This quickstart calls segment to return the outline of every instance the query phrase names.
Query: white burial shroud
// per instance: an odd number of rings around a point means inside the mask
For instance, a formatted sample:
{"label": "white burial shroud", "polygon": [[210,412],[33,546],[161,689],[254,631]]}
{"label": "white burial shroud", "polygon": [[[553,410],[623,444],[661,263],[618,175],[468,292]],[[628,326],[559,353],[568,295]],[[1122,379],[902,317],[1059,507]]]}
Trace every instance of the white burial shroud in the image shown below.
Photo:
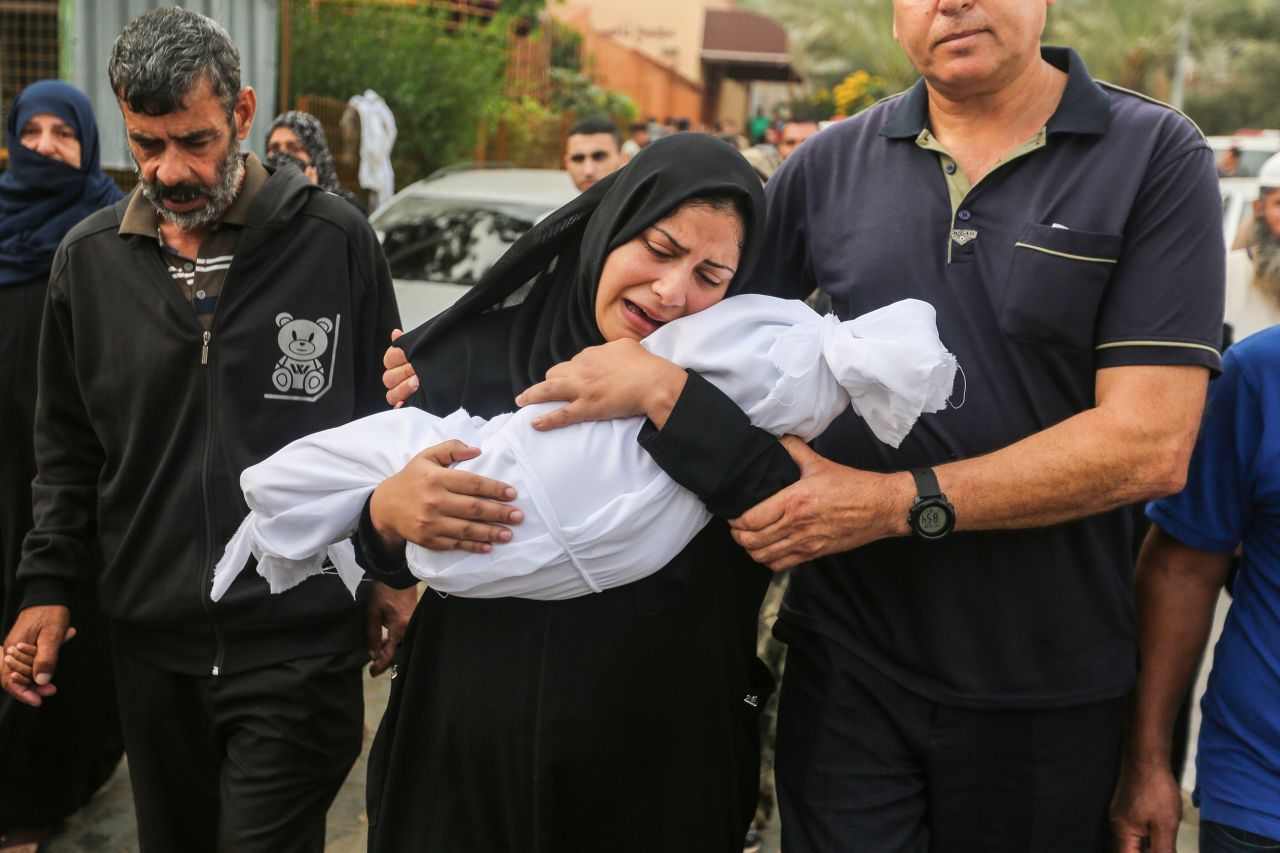
{"label": "white burial shroud", "polygon": [[[299,439],[243,473],[241,483],[250,511],[214,571],[212,598],[220,599],[252,555],[273,592],[283,592],[320,571],[327,556],[352,593],[363,576],[350,541],[370,492],[424,449],[451,438],[482,448],[481,455],[455,467],[510,483],[526,516],[509,544],[495,544],[490,553],[435,552],[410,544],[406,554],[410,571],[438,592],[470,597],[571,598],[633,582],[654,573],[677,555],[711,518],[701,501],[666,475],[637,442],[642,417],[583,423],[547,432],[533,430],[530,420],[561,405],[547,402],[485,421],[460,410],[442,419],[411,407],[388,411]],[[641,342],[645,349],[701,374],[735,401],[755,425],[774,434],[814,439],[850,404],[881,440],[897,448],[920,414],[941,410],[951,392],[957,363],[939,340],[932,305],[906,299],[846,322],[818,314],[800,301],[745,294],[663,326]]]}

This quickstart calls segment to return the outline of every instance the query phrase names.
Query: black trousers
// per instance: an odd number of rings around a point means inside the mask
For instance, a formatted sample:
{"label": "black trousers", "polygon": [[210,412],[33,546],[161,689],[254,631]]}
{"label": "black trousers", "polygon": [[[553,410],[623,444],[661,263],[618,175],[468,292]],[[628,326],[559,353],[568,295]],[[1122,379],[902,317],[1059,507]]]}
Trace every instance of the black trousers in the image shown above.
{"label": "black trousers", "polygon": [[324,850],[326,813],[360,751],[363,732],[363,701],[361,667],[368,657],[358,650],[340,655],[298,659],[244,673],[214,677],[176,674],[116,652],[119,704],[142,851],[197,853],[204,851],[260,851],[272,853]]}
{"label": "black trousers", "polygon": [[1084,853],[1108,850],[1107,810],[1116,780],[1123,719],[1123,698],[1070,708],[1025,710],[979,710],[943,706],[911,693],[867,665],[849,662],[850,654],[822,638],[782,625],[778,636],[790,644],[780,703],[776,764],[783,846],[787,853],[852,852]]}

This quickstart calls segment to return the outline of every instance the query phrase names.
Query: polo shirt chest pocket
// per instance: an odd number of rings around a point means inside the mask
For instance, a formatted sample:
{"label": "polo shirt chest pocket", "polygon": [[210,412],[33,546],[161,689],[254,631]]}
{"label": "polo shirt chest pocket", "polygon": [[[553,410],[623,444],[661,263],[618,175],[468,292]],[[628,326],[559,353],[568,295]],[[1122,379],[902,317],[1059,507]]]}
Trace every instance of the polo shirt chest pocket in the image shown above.
{"label": "polo shirt chest pocket", "polygon": [[1119,257],[1122,244],[1122,235],[1074,230],[1030,223],[1015,244],[1001,303],[998,307],[999,324],[1006,335],[1014,340],[1079,349],[1092,348],[1097,312],[1109,279]]}

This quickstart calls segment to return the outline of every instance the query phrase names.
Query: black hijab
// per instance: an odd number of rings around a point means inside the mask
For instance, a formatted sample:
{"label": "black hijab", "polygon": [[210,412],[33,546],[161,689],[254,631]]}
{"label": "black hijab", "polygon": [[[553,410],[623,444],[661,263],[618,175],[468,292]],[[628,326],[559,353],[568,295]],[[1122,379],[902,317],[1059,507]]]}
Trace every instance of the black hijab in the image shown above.
{"label": "black hijab", "polygon": [[624,168],[606,177],[524,234],[458,302],[441,314],[401,338],[397,345],[406,353],[420,378],[422,397],[432,399],[432,376],[440,376],[441,342],[449,331],[496,307],[530,281],[531,289],[516,310],[506,348],[513,396],[545,378],[546,371],[589,346],[605,343],[595,321],[596,291],[605,260],[613,250],[630,241],[692,199],[729,196],[740,200],[748,214],[744,227],[744,245],[730,292],[746,281],[760,248],[764,222],[764,196],[760,180],[740,153],[719,139],[702,134],[682,133],[660,139],[645,148]]}
{"label": "black hijab", "polygon": [[341,189],[337,175],[335,163],[330,151],[322,125],[316,117],[303,111],[294,110],[283,113],[275,118],[267,132],[268,141],[274,129],[283,127],[292,131],[309,157],[311,166],[316,169],[318,185],[327,192],[340,193]]}
{"label": "black hijab", "polygon": [[[33,279],[49,273],[55,250],[69,229],[90,214],[120,199],[125,195],[101,169],[97,125],[89,99],[75,87],[57,80],[46,80],[33,83],[21,92],[11,106],[5,123],[10,165],[0,179],[0,286]],[[81,144],[81,164],[76,168],[26,148],[20,141],[20,130],[32,116],[43,113],[54,114],[74,129]]]}

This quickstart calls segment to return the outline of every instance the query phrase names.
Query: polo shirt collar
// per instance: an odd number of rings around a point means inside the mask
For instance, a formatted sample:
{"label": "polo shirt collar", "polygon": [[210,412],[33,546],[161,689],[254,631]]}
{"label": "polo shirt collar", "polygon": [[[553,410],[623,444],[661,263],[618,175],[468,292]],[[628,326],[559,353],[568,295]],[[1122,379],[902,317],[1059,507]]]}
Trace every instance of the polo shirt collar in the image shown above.
{"label": "polo shirt collar", "polygon": [[928,99],[926,81],[922,77],[899,98],[879,135],[891,138],[905,138],[914,139],[929,126],[928,115]]}
{"label": "polo shirt collar", "polygon": [[[1068,74],[1067,82],[1058,106],[1046,125],[1047,133],[1075,133],[1100,135],[1106,132],[1110,122],[1110,99],[1100,85],[1091,78],[1079,54],[1071,48],[1042,46],[1041,55],[1046,61]],[[879,134],[889,138],[916,139],[922,131],[929,127],[928,112],[928,94],[925,80],[921,78],[899,98]]]}
{"label": "polo shirt collar", "polygon": [[[218,223],[242,226],[246,223],[249,210],[256,196],[270,175],[255,154],[249,152],[244,160],[245,172],[243,182],[235,200]],[[131,196],[122,219],[118,234],[123,235],[130,234],[156,238],[159,223],[158,215],[150,201],[138,189]]]}

